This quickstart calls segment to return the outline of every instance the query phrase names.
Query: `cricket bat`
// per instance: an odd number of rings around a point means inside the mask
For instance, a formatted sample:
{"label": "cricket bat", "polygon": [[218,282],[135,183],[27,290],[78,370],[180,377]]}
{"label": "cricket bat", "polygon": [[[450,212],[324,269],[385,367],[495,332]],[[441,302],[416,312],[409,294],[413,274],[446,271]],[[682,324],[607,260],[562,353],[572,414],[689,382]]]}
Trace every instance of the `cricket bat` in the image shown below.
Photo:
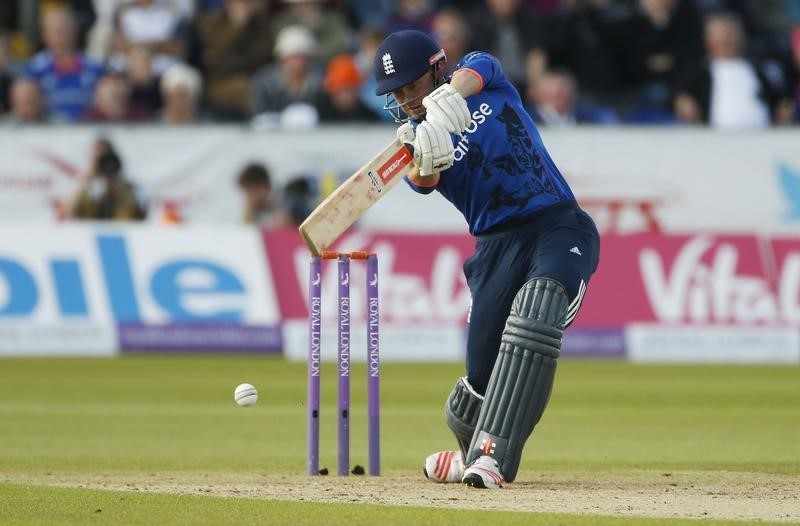
{"label": "cricket bat", "polygon": [[407,174],[417,166],[413,163],[413,155],[407,146],[396,139],[345,181],[321,203],[316,208],[299,227],[299,231],[312,254],[319,255],[326,250],[375,203],[389,191]]}

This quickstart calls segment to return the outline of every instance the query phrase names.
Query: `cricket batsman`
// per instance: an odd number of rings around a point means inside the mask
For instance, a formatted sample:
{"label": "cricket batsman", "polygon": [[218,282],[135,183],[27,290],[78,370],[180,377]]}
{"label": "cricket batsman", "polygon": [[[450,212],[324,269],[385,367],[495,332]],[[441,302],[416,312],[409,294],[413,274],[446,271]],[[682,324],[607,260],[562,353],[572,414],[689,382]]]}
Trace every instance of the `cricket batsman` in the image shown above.
{"label": "cricket batsman", "polygon": [[524,445],[546,409],[553,384],[563,333],[576,316],[599,258],[599,235],[592,219],[578,206],[570,188],[546,150],[535,124],[525,111],[518,92],[506,78],[497,58],[479,50],[463,57],[450,78],[446,78],[447,62],[443,49],[425,33],[407,29],[393,33],[384,40],[375,55],[376,94],[387,96],[386,108],[401,124],[397,131],[398,138],[412,148],[419,171],[405,177],[411,189],[424,195],[437,190],[463,214],[476,241],[475,253],[462,266],[473,299],[467,323],[466,375],[458,379],[445,404],[444,416],[459,445],[459,451],[442,451],[426,457],[423,467],[426,478],[438,482],[461,482],[477,488],[498,488],[516,478]]}

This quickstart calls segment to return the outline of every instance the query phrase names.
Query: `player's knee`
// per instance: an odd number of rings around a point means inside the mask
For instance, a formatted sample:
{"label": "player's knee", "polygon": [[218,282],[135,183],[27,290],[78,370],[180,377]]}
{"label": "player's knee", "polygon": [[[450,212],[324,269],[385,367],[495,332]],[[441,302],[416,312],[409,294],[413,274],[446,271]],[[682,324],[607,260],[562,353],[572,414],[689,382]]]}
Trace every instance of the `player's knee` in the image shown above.
{"label": "player's knee", "polygon": [[561,340],[566,322],[569,301],[563,285],[553,279],[545,278],[534,278],[527,282],[516,295],[501,340],[504,343],[556,358],[560,355]]}

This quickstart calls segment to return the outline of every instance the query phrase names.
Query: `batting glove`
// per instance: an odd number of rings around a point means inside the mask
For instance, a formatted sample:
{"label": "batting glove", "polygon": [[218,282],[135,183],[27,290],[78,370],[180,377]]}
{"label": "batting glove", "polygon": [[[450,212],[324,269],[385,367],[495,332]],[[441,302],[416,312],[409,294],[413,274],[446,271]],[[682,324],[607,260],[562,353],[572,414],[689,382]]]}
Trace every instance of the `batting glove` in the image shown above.
{"label": "batting glove", "polygon": [[420,176],[429,176],[440,172],[452,166],[454,162],[454,146],[451,137],[445,128],[425,120],[416,127],[416,136],[414,140],[414,159],[420,169]]}
{"label": "batting glove", "polygon": [[472,120],[466,101],[462,95],[450,84],[445,83],[423,99],[423,106],[427,109],[426,120],[432,123],[437,124],[443,127],[450,133],[461,135],[468,127]]}
{"label": "batting glove", "polygon": [[404,144],[408,144],[413,146],[415,138],[415,134],[414,129],[411,123],[405,121],[396,131],[396,136],[399,141]]}

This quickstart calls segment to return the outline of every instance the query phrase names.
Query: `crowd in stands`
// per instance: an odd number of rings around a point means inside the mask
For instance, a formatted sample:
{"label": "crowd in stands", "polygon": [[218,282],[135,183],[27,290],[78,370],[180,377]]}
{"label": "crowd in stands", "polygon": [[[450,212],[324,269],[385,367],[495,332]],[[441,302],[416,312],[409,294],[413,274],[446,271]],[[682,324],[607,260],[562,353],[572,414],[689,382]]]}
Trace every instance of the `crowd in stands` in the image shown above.
{"label": "crowd in stands", "polygon": [[248,122],[258,128],[315,126],[319,123],[387,121],[383,98],[375,96],[371,68],[375,50],[386,34],[399,29],[417,28],[432,34],[445,49],[452,68],[468,50],[483,49],[497,55],[536,121],[551,126],[622,123],[643,124],[692,123],[724,128],[753,128],[800,123],[800,0],[150,0],[7,0],[0,2],[0,110],[4,124],[49,123],[149,123]]}
{"label": "crowd in stands", "polygon": [[[102,135],[93,139],[88,160],[85,168],[76,173],[76,184],[71,194],[64,199],[56,199],[54,203],[58,220],[123,221],[138,221],[149,219],[164,224],[176,224],[186,221],[179,202],[159,199],[155,209],[151,209],[151,203],[146,190],[138,186],[129,176],[124,159],[110,138]],[[269,168],[260,161],[248,161],[239,168],[234,181],[240,194],[241,210],[239,218],[242,223],[269,229],[297,226],[303,222],[316,205],[323,190],[314,176],[307,174],[295,174],[280,188],[274,188]]]}

